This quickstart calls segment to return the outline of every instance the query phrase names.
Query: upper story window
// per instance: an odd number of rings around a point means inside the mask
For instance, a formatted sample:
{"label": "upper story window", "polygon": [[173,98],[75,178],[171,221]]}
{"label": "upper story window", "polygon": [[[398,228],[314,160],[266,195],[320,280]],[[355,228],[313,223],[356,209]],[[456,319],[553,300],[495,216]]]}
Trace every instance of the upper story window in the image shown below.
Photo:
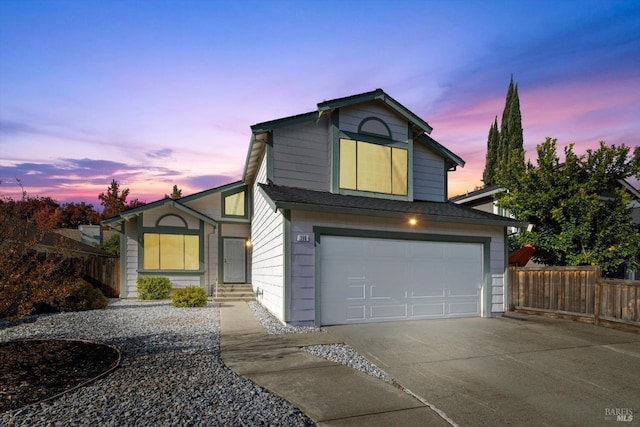
{"label": "upper story window", "polygon": [[407,149],[374,143],[349,139],[340,139],[339,152],[339,185],[340,189],[372,192],[403,196],[407,195],[408,169],[408,153]]}
{"label": "upper story window", "polygon": [[247,217],[246,200],[246,191],[243,190],[241,191],[229,194],[223,194],[223,216],[243,217]]}

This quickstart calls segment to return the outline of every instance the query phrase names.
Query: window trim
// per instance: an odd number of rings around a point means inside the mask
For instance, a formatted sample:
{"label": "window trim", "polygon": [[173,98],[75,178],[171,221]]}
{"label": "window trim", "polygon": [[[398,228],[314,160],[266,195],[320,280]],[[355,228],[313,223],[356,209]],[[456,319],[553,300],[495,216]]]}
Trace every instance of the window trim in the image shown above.
{"label": "window trim", "polygon": [[[340,109],[337,108],[332,111],[330,116],[329,133],[332,143],[330,147],[330,158],[332,162],[330,176],[330,192],[337,194],[351,195],[396,200],[413,201],[413,160],[414,136],[411,122],[407,122],[407,136],[406,140],[395,140],[374,135],[356,133],[340,129]],[[341,138],[344,138],[376,143],[398,147],[402,147],[407,149],[408,159],[407,192],[407,196],[398,196],[390,194],[366,192],[361,191],[340,189],[339,184],[339,176],[340,162],[339,148]]]}
{"label": "window trim", "polygon": [[[368,141],[366,137],[357,139],[345,138],[340,137],[338,141],[337,150],[337,184],[339,194],[356,195],[374,195],[387,198],[391,198],[405,200],[409,197],[410,187],[410,157],[409,148],[406,143],[397,143],[393,141],[388,141],[392,143],[386,143],[382,144],[377,141]],[[389,178],[390,192],[380,192],[361,189],[358,189],[357,178],[358,174],[357,170],[358,164],[358,152],[357,147],[359,142],[390,148],[389,157],[390,163]],[[355,142],[356,180],[356,189],[341,187],[341,150],[342,140],[349,140]],[[393,193],[393,148],[406,150],[406,185],[404,194]]]}
{"label": "window trim", "polygon": [[[231,190],[223,191],[221,194],[221,216],[224,218],[228,218],[249,219],[249,202],[248,204],[249,197],[248,186],[242,186]],[[229,215],[225,213],[226,205],[226,198],[235,194],[243,192],[245,193],[244,198],[244,215]]]}
{"label": "window trim", "polygon": [[[199,234],[189,233],[170,233],[162,232],[144,231],[142,237],[143,248],[145,246],[145,251],[143,252],[142,261],[144,271],[158,271],[165,272],[169,271],[190,272],[201,271],[200,256],[200,239]],[[187,237],[194,237],[198,238],[197,246],[198,250],[197,259],[198,257],[198,266],[196,269],[182,268],[161,268],[160,266],[157,268],[144,268],[146,251],[145,243],[147,235],[154,235],[158,236],[158,241],[157,245],[158,251],[158,264],[160,264],[162,257],[162,236],[178,236],[182,238],[183,249],[182,252],[182,264],[185,265],[187,260],[185,255],[188,253],[184,250]]]}
{"label": "window trim", "polygon": [[[378,117],[371,116],[366,118],[361,121],[358,127],[358,134],[372,136],[382,138],[387,138],[392,141],[392,132],[389,126],[383,120]],[[362,129],[367,125],[368,122],[377,122],[381,124],[386,130],[386,135],[378,133],[367,131]]]}
{"label": "window trim", "polygon": [[[203,220],[199,220],[199,225],[197,229],[191,229],[184,227],[167,226],[147,227],[140,226],[144,223],[144,213],[141,213],[138,218],[138,257],[137,255],[138,267],[137,272],[141,274],[171,274],[176,275],[203,274],[205,270],[204,255],[204,234],[205,224]],[[178,270],[148,269],[144,268],[144,233],[161,234],[187,235],[198,236],[199,240],[198,245],[198,262],[199,268],[196,270],[188,270],[182,269]],[[184,220],[180,215],[175,215],[181,218]]]}

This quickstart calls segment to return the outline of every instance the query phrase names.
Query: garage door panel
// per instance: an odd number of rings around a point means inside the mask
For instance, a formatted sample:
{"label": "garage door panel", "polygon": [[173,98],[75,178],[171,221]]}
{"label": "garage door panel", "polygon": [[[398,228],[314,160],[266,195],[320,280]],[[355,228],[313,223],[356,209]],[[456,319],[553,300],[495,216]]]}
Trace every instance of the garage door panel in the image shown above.
{"label": "garage door panel", "polygon": [[382,286],[371,285],[369,288],[370,292],[370,300],[393,300],[397,301],[401,300],[405,298],[405,294],[404,290],[396,287],[390,288]]}
{"label": "garage door panel", "polygon": [[446,290],[442,288],[440,289],[431,289],[426,287],[424,288],[420,288],[414,289],[410,291],[408,296],[413,299],[417,299],[421,298],[425,299],[432,298],[442,298],[446,296]]}
{"label": "garage door panel", "polygon": [[366,283],[359,283],[357,284],[351,284],[348,286],[347,297],[348,301],[358,300],[362,300],[366,299]]}
{"label": "garage door panel", "polygon": [[429,317],[440,318],[444,317],[445,313],[445,303],[433,303],[431,304],[412,304],[411,309],[411,313],[413,318],[427,318]]}
{"label": "garage door panel", "polygon": [[381,320],[406,319],[407,315],[407,308],[405,304],[392,303],[388,304],[374,304],[376,303],[370,305],[369,314],[369,318],[373,320]]}
{"label": "garage door panel", "polygon": [[453,316],[467,317],[476,315],[479,310],[479,304],[470,302],[468,303],[449,303],[449,313]]}
{"label": "garage door panel", "polygon": [[387,239],[322,236],[320,243],[320,316],[323,324],[334,324],[397,320],[474,316],[480,316],[480,293],[483,275],[483,251],[482,244],[393,240]]}
{"label": "garage door panel", "polygon": [[455,290],[457,289],[449,289],[447,292],[447,296],[451,298],[470,298],[474,300],[475,301],[480,295],[478,291],[465,289]]}
{"label": "garage door panel", "polygon": [[366,321],[366,307],[363,303],[363,305],[348,305],[346,312],[346,319],[349,321]]}

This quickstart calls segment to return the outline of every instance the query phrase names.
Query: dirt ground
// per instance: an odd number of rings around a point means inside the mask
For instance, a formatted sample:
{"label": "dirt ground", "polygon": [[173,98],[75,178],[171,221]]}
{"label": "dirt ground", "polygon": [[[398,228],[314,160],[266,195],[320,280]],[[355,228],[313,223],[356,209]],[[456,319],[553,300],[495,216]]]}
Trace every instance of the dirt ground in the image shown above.
{"label": "dirt ground", "polygon": [[119,352],[112,347],[100,344],[73,340],[25,340],[0,343],[0,413],[16,409],[57,395],[87,382],[117,366],[119,361]]}

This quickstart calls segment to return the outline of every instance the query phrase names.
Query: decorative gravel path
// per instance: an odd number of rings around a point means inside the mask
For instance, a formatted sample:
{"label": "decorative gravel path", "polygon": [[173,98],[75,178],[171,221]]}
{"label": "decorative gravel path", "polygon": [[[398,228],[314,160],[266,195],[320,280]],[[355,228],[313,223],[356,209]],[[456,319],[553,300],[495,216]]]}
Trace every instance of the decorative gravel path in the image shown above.
{"label": "decorative gravel path", "polygon": [[144,302],[125,300],[112,300],[107,309],[101,310],[33,316],[16,326],[0,323],[0,341],[27,339],[61,338],[90,340],[114,346],[120,349],[122,356],[120,368],[106,377],[54,400],[35,404],[22,409],[0,414],[0,426],[55,426],[78,425],[114,426],[191,426],[208,425],[245,426],[249,425],[298,426],[312,425],[311,420],[289,403],[239,376],[225,366],[220,359],[219,336],[219,310],[213,302],[204,308],[175,308],[168,302]]}
{"label": "decorative gravel path", "polygon": [[[214,302],[203,308],[175,308],[168,302],[144,302],[132,300],[111,300],[106,310],[50,314],[29,317],[16,326],[0,322],[0,342],[27,339],[59,338],[89,340],[113,346],[121,350],[122,360],[118,369],[106,377],[54,400],[34,404],[25,408],[0,414],[0,426],[50,426],[83,425],[116,426],[198,426],[203,425],[248,426],[260,425],[281,426],[313,426],[310,419],[286,401],[236,374],[225,366],[220,359],[219,306]],[[393,381],[388,375],[370,363],[347,345],[322,345],[304,348],[310,353],[366,372],[388,382]],[[250,306],[269,334],[319,332],[320,328],[283,325],[258,303],[251,302]]]}

